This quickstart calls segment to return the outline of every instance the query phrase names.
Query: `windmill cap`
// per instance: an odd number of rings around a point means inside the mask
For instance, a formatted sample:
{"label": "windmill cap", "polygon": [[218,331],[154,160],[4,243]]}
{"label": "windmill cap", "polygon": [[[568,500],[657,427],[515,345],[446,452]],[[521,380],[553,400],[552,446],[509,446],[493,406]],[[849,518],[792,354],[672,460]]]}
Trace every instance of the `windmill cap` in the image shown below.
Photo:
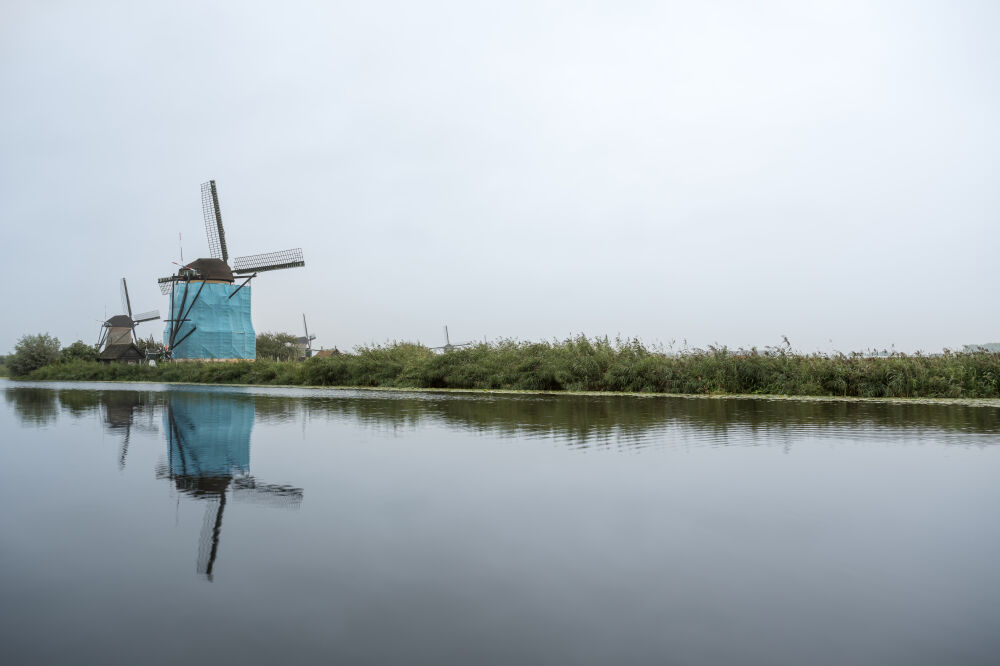
{"label": "windmill cap", "polygon": [[111,327],[132,327],[132,319],[127,315],[121,314],[123,315],[117,315],[110,318],[105,322],[106,326]]}
{"label": "windmill cap", "polygon": [[[198,272],[201,279],[208,280],[215,280],[233,282],[234,276],[230,267],[224,260],[215,258],[200,258],[188,263],[188,267]],[[177,275],[183,275],[180,270]]]}

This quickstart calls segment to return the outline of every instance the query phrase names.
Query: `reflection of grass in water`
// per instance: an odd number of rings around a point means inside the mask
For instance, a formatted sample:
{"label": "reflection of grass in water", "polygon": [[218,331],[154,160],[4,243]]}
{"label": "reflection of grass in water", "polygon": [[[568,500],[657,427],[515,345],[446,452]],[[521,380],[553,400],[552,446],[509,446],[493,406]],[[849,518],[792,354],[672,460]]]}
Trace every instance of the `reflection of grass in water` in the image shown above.
{"label": "reflection of grass in water", "polygon": [[662,397],[643,399],[624,396],[466,396],[322,397],[308,398],[256,395],[255,404],[258,418],[287,421],[331,414],[359,420],[375,427],[410,428],[436,422],[478,431],[520,436],[552,436],[579,441],[634,440],[647,439],[673,426],[712,436],[723,436],[733,429],[754,432],[824,431],[869,433],[873,428],[913,432],[994,433],[1000,430],[1000,409],[958,405],[775,401],[769,400],[710,400]]}
{"label": "reflection of grass in water", "polygon": [[577,338],[561,342],[529,343],[510,341],[478,345],[439,355],[420,345],[400,344],[360,348],[354,353],[299,362],[163,363],[159,367],[99,364],[79,362],[53,365],[34,371],[32,379],[173,381],[180,382],[287,385],[593,391],[704,394],[716,393],[864,397],[1000,398],[1000,354],[895,355],[876,358],[854,355],[803,355],[780,349],[734,351],[723,348],[671,356],[648,348],[637,341]]}
{"label": "reflection of grass in water", "polygon": [[45,388],[24,387],[8,388],[4,389],[7,403],[14,403],[16,413],[23,423],[42,426],[52,423],[57,419],[58,409],[56,398],[56,392]]}
{"label": "reflection of grass in water", "polygon": [[881,429],[910,432],[918,436],[921,432],[968,433],[995,433],[1000,431],[1000,409],[956,404],[894,404],[880,403],[671,398],[651,397],[558,395],[504,396],[430,394],[385,396],[377,393],[363,396],[328,393],[308,397],[177,389],[166,391],[94,391],[75,389],[49,389],[17,386],[5,389],[5,396],[25,423],[44,424],[56,419],[57,405],[79,417],[100,408],[106,427],[113,428],[112,419],[104,418],[126,408],[133,417],[146,410],[157,408],[177,397],[249,404],[258,419],[271,423],[291,423],[306,419],[335,417],[353,419],[377,428],[408,429],[436,423],[476,431],[523,437],[559,437],[581,443],[609,441],[632,442],[647,441],[670,428],[682,428],[710,438],[723,437],[734,431],[772,433],[804,431],[862,435]]}

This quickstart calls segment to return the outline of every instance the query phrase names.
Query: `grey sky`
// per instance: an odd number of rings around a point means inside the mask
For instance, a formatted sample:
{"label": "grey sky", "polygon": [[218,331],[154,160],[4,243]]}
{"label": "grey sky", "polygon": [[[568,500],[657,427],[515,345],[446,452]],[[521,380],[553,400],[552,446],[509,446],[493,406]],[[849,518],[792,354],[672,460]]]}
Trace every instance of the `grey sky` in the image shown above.
{"label": "grey sky", "polygon": [[[299,330],[303,311],[324,347],[403,339],[440,345],[446,322],[455,339],[619,334],[651,341],[759,346],[779,343],[784,333],[802,350],[883,347],[932,350],[1000,338],[996,275],[1000,93],[1000,5],[994,2],[739,2],[419,3],[7,2],[0,7],[0,232],[5,258],[0,351],[10,350],[21,333],[49,331],[64,342],[96,339],[99,318],[118,311],[118,278],[127,275],[136,309],[167,308],[154,280],[173,271],[180,231],[186,260],[207,255],[198,185],[216,179],[232,255],[303,246],[307,268],[262,275],[253,285],[256,330]],[[146,324],[139,333],[160,335],[163,326]]]}

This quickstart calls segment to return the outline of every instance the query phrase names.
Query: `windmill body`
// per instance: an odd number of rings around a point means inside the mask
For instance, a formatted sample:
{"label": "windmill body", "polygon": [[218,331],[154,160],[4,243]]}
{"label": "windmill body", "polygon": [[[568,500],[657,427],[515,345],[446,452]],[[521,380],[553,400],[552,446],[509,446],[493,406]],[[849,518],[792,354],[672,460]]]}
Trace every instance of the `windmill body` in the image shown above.
{"label": "windmill body", "polygon": [[197,259],[178,272],[187,276],[172,283],[169,295],[169,314],[164,333],[164,342],[174,360],[195,359],[203,360],[252,359],[256,358],[256,338],[251,318],[251,288],[249,284],[238,285],[229,266],[222,259]]}
{"label": "windmill body", "polygon": [[235,258],[230,263],[215,181],[202,184],[202,203],[211,257],[198,259],[182,266],[176,275],[159,279],[161,291],[170,298],[169,313],[164,333],[164,347],[173,360],[213,360],[218,361],[251,360],[256,359],[256,338],[251,315],[251,289],[249,282],[260,272],[305,266],[301,248]]}

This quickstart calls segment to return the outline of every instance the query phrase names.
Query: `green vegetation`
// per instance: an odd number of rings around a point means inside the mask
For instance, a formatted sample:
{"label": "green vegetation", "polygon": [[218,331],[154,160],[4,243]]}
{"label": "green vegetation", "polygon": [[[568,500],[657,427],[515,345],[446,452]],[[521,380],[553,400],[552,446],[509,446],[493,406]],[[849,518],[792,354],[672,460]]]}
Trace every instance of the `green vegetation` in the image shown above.
{"label": "green vegetation", "polygon": [[84,361],[97,361],[99,352],[96,346],[92,345],[88,345],[82,341],[78,340],[62,350],[59,357],[61,362]]}
{"label": "green vegetation", "polygon": [[277,361],[290,361],[298,358],[299,350],[294,345],[297,336],[287,333],[263,333],[256,336],[256,358]]}
{"label": "green vegetation", "polygon": [[225,363],[162,363],[155,367],[140,365],[102,365],[80,361],[48,365],[28,375],[38,380],[129,380],[174,382],[373,387],[638,392],[694,394],[767,394],[868,397],[1000,398],[1000,353],[947,353],[937,356],[895,354],[876,358],[860,355],[805,355],[779,348],[740,350],[713,348],[674,355],[646,347],[636,340],[591,339],[579,337],[559,342],[528,343],[507,340],[438,354],[423,346],[404,343],[358,348],[353,352],[303,361],[268,361]]}
{"label": "green vegetation", "polygon": [[45,333],[41,334],[22,336],[16,344],[14,354],[9,357],[9,367],[12,376],[24,376],[38,369],[58,362],[60,353],[60,344],[58,339]]}

